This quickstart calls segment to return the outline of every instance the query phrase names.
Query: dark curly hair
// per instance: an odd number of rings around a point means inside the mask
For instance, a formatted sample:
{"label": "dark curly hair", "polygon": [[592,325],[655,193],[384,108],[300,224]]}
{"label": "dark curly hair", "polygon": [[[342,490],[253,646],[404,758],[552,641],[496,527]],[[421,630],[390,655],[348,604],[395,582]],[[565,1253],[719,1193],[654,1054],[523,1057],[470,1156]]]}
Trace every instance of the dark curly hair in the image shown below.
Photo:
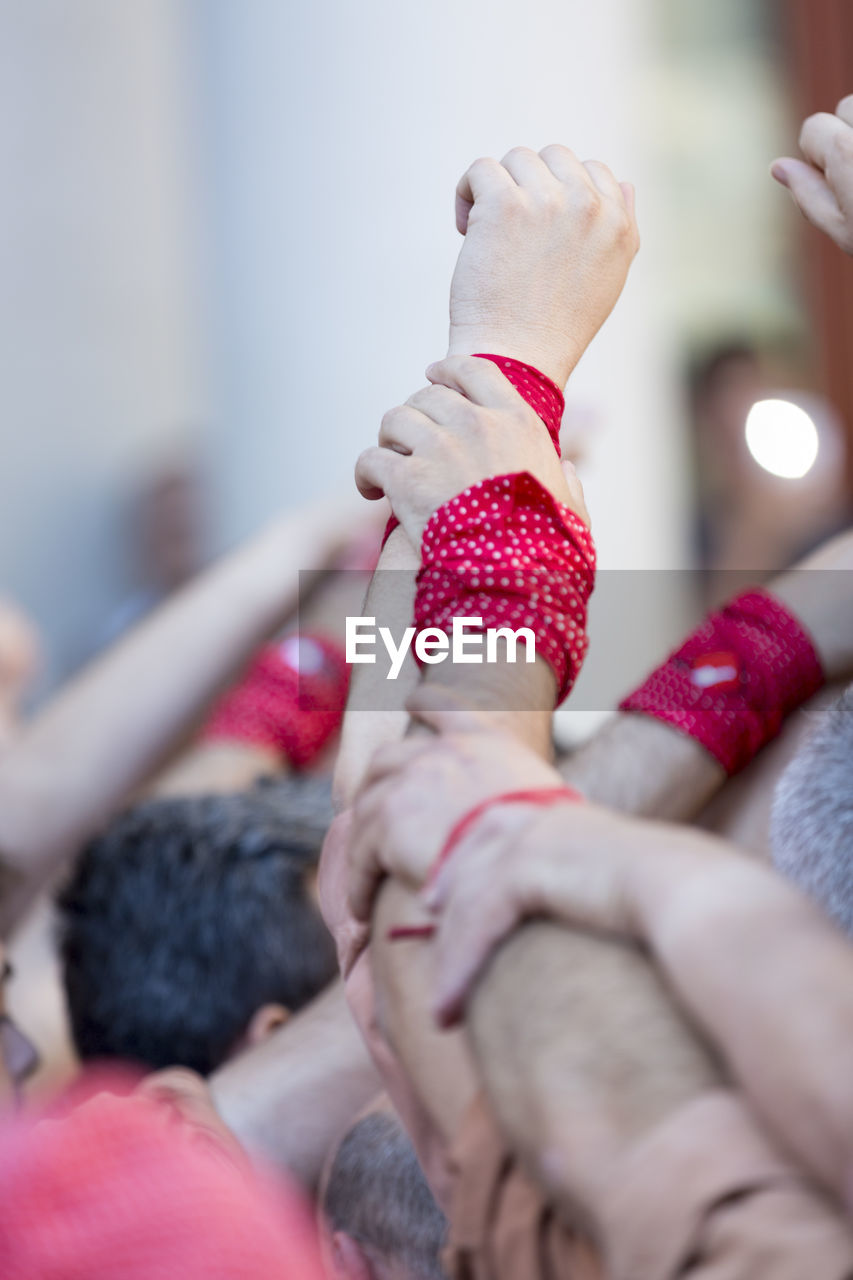
{"label": "dark curly hair", "polygon": [[68,882],[58,895],[60,955],[74,1041],[82,1060],[119,1058],[155,1069],[179,1063],[206,1075],[226,1058],[261,1005],[279,1002],[294,1011],[312,999],[336,974],[334,945],[306,886],[309,869],[316,864],[329,804],[311,794],[312,783],[299,781],[263,785],[246,793],[142,802],[118,817],[81,852]]}

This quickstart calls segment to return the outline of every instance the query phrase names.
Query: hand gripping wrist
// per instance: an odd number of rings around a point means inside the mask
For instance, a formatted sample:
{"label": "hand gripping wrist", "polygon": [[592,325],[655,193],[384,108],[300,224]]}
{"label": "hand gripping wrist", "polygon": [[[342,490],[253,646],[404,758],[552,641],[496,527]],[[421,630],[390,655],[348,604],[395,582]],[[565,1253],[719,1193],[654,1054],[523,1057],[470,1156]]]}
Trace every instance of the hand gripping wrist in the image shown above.
{"label": "hand gripping wrist", "polygon": [[[487,359],[495,363],[508,380],[542,420],[548,431],[558,455],[561,456],[559,435],[565,404],[563,394],[553,381],[534,367],[518,360],[503,356],[481,353],[476,353],[477,358]],[[382,542],[383,546],[399,522],[393,513],[387,524]]]}

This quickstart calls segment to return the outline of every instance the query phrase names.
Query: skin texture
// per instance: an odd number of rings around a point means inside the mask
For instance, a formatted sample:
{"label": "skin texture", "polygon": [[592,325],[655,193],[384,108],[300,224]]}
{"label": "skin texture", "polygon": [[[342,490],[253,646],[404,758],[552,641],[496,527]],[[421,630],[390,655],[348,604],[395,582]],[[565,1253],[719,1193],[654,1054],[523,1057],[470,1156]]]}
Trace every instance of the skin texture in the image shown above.
{"label": "skin texture", "polygon": [[592,160],[583,165],[568,148],[552,144],[538,153],[523,147],[514,148],[500,161],[483,157],[472,164],[458,184],[456,196],[456,228],[466,237],[451,283],[449,355],[487,352],[515,357],[535,366],[563,388],[577,361],[617,301],[639,243],[632,186],[618,183],[606,165]]}
{"label": "skin texture", "polygon": [[[586,805],[577,807],[567,824],[555,810],[531,819],[521,834],[504,816],[477,853],[461,848],[436,896],[444,911],[437,940],[439,979],[472,989],[475,976],[499,942],[532,914],[644,945],[681,1005],[709,1039],[763,1121],[829,1191],[850,1209],[853,1150],[849,1081],[853,1060],[853,953],[846,938],[809,902],[768,868],[756,864],[722,841],[693,829],[629,820]],[[475,895],[486,919],[503,912],[502,927],[489,930],[475,920],[463,937],[461,919],[470,920]]]}
{"label": "skin texture", "polygon": [[[540,925],[530,925],[517,932],[486,971],[473,999],[467,1025],[475,1060],[503,1126],[566,1211],[596,1227],[608,1171],[635,1139],[687,1101],[700,1097],[723,1079],[713,1059],[663,992],[652,967],[633,951]],[[416,1001],[404,998],[411,969],[410,951],[423,956],[433,942],[390,943],[385,926],[396,918],[422,919],[411,897],[403,896],[399,881],[382,884],[373,914],[374,934],[371,955],[383,1023],[389,1033],[404,1006],[415,1020]],[[693,742],[680,755],[675,736],[656,724],[648,731],[677,777],[684,780],[692,795],[681,803],[695,812],[723,782],[722,770],[699,755]],[[404,1060],[406,1071],[419,1071],[419,1097],[440,1130],[442,1104],[436,1082],[440,1078],[443,1099],[451,1091],[448,1076],[441,1071],[438,1046],[424,1047],[415,1060]],[[356,855],[349,902],[359,916],[368,914],[377,870],[370,866],[369,835]],[[419,848],[407,875],[410,885],[423,879],[429,856],[458,813],[458,801],[449,800],[450,815],[428,839],[418,841],[410,821],[407,837]],[[663,793],[657,778],[653,788],[628,785],[616,778],[625,806],[651,807]],[[379,870],[401,872],[399,853],[380,838],[387,860]],[[469,897],[464,917],[466,930],[489,901]],[[363,798],[362,818],[381,827],[384,813],[381,800],[373,814]],[[513,845],[518,846],[520,816],[507,807],[502,820],[513,824]],[[554,1153],[553,1132],[571,1132],[572,1143]],[[408,1036],[395,1036],[397,1054],[406,1057]],[[537,1045],[538,1073],[530,1070],[530,1045]],[[471,879],[482,891],[486,878],[481,865]],[[437,793],[431,789],[432,825],[439,806]],[[398,822],[406,823],[405,806],[395,804]],[[377,785],[383,785],[386,761],[380,761]],[[636,772],[642,756],[635,745],[632,767]],[[393,787],[385,786],[389,812]],[[601,1071],[602,1061],[613,1065],[606,1074]],[[607,903],[608,887],[598,884]],[[572,1030],[555,1036],[554,1027]],[[458,915],[456,936],[464,931]],[[453,796],[453,779],[445,788]]]}
{"label": "skin texture", "polygon": [[[327,843],[321,874],[321,896],[327,921],[337,940],[351,1003],[388,1088],[409,1129],[439,1200],[444,1186],[441,1166],[447,1144],[473,1092],[478,1073],[489,1087],[488,1053],[475,1043],[476,1074],[447,1056],[460,1039],[437,1034],[424,999],[430,957],[429,944],[391,942],[387,928],[392,922],[417,925],[428,918],[422,906],[392,878],[385,879],[373,906],[371,947],[363,949],[368,936],[367,906],[360,904],[361,921],[353,915],[346,894],[345,828],[340,826]],[[412,468],[413,454],[394,456],[400,447],[416,449],[423,443],[413,435],[407,440],[386,439],[370,457],[369,474],[361,476],[363,491],[388,491],[400,480],[391,502],[415,542],[427,514],[454,492],[454,486],[478,480],[474,458],[481,470],[499,455],[501,469],[529,469],[528,449],[519,448],[518,431],[530,430],[515,410],[492,416],[488,441],[476,429],[476,416],[469,411],[452,436],[445,421],[426,427],[428,444],[424,466]],[[437,686],[456,703],[449,716],[466,715],[459,707],[478,707],[494,731],[506,731],[544,758],[550,753],[550,713],[544,710],[519,713],[506,710],[510,704],[544,708],[553,702],[554,680],[549,668],[538,659],[535,663],[454,670],[450,664],[430,668],[424,677],[427,687]],[[585,949],[585,938],[547,937],[543,959],[566,974],[561,948],[571,949],[570,969],[581,976],[587,1008],[593,1010],[612,986],[612,972],[608,967],[599,986],[596,948]],[[611,1139],[601,1141],[603,1133],[618,1135],[624,1128],[618,1116],[603,1115],[595,1142],[579,1148],[580,1164],[592,1170],[594,1158],[609,1153]],[[611,306],[612,279],[599,260],[597,277],[601,282],[600,310],[591,307],[586,332],[587,341]],[[515,230],[509,218],[500,254],[492,243],[492,260],[501,264],[496,279],[513,259]],[[631,1004],[633,965],[625,963],[623,997],[612,1010],[614,1028]],[[536,273],[552,274],[553,262],[540,244],[536,266],[526,265],[527,286],[536,293]],[[582,1055],[588,1066],[598,1047],[611,1041],[611,1027],[598,1039],[593,1015],[578,1032],[590,1031],[590,1050]],[[631,1063],[641,1114],[644,1091],[636,1066],[661,1074],[652,1053]],[[493,192],[467,188],[480,212],[494,217],[502,202],[492,206]],[[555,378],[563,376],[539,348],[536,356],[513,345],[505,352],[534,360]],[[473,349],[502,350],[495,332],[477,331]],[[666,997],[644,973],[640,978],[671,1022]],[[585,211],[578,212],[573,228],[561,223],[564,246],[569,230],[590,229]],[[578,1097],[593,1083],[582,1071],[578,1078]],[[536,445],[545,460],[546,433],[541,425]],[[547,454],[561,496],[566,483]],[[694,1085],[700,1089],[708,1076],[694,1071]],[[571,365],[575,354],[564,352],[563,372]],[[370,901],[371,884],[354,891]],[[460,466],[460,457],[472,459],[467,470]],[[628,1035],[636,1040],[636,1026],[630,1022]],[[681,1090],[670,1098],[675,1106],[683,1096]],[[543,216],[553,230],[550,208]],[[463,428],[475,424],[471,440]],[[453,285],[465,280],[466,266]],[[687,1058],[695,1058],[688,1039]],[[656,1098],[667,1092],[655,1087]]]}
{"label": "skin texture", "polygon": [[[357,805],[351,853],[350,907],[356,920],[368,920],[374,894],[383,874],[392,874],[413,889],[420,888],[455,822],[481,800],[505,791],[570,784],[588,800],[627,814],[682,821],[696,819],[714,796],[721,795],[718,804],[706,810],[706,825],[724,835],[729,828],[749,837],[754,847],[765,838],[772,786],[809,721],[795,716],[789,732],[763,752],[742,778],[729,782],[717,761],[691,738],[650,717],[620,713],[575,754],[553,767],[534,752],[513,751],[506,736],[495,736],[496,717],[471,711],[470,676],[466,682],[464,703],[441,688],[441,669],[427,672],[427,683],[408,700],[415,723],[443,736],[440,741],[420,738],[383,747],[373,755]],[[827,676],[837,682],[853,672],[853,533],[834,538],[796,567],[773,580],[768,587],[800,619],[813,640]],[[512,733],[518,734],[520,719],[506,721]],[[812,703],[821,704],[827,695],[821,694]]]}
{"label": "skin texture", "polygon": [[380,1082],[357,1028],[346,1007],[342,985],[337,982],[263,1042],[233,1058],[210,1077],[210,1094],[220,1115],[248,1152],[295,1176],[312,1193],[318,1185],[323,1162],[330,1145],[349,1125],[352,1118],[377,1092]]}
{"label": "skin texture", "polygon": [[356,465],[356,482],[363,495],[370,498],[388,497],[413,546],[419,546],[427,522],[436,509],[474,483],[487,477],[527,470],[561,501],[588,522],[581,489],[570,463],[562,465],[541,420],[493,363],[472,357],[455,356],[429,367],[427,374],[432,384],[383,417],[378,446],[363,452]]}

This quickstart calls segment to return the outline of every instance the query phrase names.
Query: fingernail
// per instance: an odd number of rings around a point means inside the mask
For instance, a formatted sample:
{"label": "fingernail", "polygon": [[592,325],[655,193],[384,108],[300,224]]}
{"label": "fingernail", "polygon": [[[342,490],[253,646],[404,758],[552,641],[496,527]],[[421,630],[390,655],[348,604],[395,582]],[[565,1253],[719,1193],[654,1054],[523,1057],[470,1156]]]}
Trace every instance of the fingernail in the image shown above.
{"label": "fingernail", "polygon": [[425,376],[429,379],[432,377],[437,367],[437,362],[434,362],[427,366],[425,372]]}
{"label": "fingernail", "polygon": [[788,185],[788,173],[784,165],[776,161],[771,167],[770,171],[773,178],[786,188]]}

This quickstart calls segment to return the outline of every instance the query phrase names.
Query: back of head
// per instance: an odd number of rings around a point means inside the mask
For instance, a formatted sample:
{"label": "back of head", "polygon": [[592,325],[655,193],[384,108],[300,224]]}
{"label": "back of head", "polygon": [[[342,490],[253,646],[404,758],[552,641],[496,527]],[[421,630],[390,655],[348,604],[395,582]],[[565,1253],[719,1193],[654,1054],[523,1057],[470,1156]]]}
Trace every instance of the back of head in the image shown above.
{"label": "back of head", "polygon": [[380,1110],[366,1115],[354,1124],[342,1141],[333,1160],[323,1196],[323,1213],[329,1232],[343,1232],[361,1247],[375,1277],[404,1275],[407,1280],[444,1280],[445,1274],[439,1258],[445,1242],[447,1223],[430,1190],[410,1140],[395,1115]]}
{"label": "back of head", "polygon": [[273,1003],[294,1011],[314,997],[336,974],[334,946],[309,891],[308,881],[319,851],[322,832],[299,809],[293,785],[261,787],[247,793],[149,801],[125,812],[83,850],[58,900],[63,974],[75,1044],[82,1059],[119,1058],[156,1069],[177,1063],[208,1074],[235,1048],[257,1010]]}
{"label": "back of head", "polygon": [[771,848],[773,861],[778,870],[823,907],[849,935],[853,936],[853,685],[823,714],[814,731],[778,780],[771,816]]}

